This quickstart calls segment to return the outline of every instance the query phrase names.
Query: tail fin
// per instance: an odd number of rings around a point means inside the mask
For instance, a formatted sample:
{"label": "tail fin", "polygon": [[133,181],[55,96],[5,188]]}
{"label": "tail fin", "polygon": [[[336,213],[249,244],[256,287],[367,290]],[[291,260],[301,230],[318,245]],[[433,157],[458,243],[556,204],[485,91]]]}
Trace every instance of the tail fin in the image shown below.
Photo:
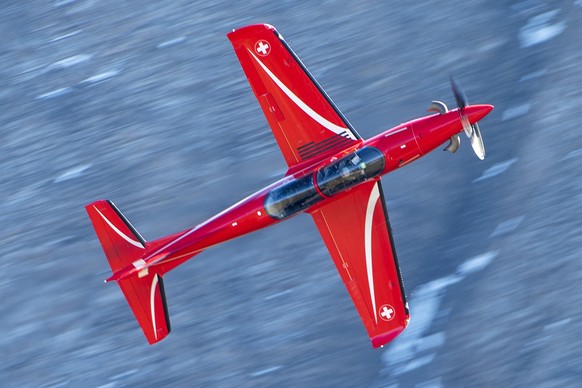
{"label": "tail fin", "polygon": [[[137,265],[148,250],[144,239],[111,201],[101,200],[87,205],[86,208],[113,273],[121,270],[132,264]],[[157,342],[166,337],[170,331],[170,324],[163,284],[162,276],[148,268],[147,268],[136,275],[119,281],[118,283],[130,307],[150,344]]]}

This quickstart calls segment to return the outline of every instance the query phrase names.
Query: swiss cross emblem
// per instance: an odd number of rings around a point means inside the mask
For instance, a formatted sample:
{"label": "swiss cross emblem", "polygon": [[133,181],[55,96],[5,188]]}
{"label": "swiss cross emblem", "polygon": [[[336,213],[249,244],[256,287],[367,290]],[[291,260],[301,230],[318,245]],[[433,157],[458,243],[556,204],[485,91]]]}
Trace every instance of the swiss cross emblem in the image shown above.
{"label": "swiss cross emblem", "polygon": [[259,40],[255,45],[255,52],[261,56],[265,56],[269,54],[271,48],[270,44],[267,41],[263,40]]}
{"label": "swiss cross emblem", "polygon": [[382,306],[381,306],[379,310],[380,317],[385,321],[389,321],[393,319],[395,315],[395,311],[393,307],[387,304]]}

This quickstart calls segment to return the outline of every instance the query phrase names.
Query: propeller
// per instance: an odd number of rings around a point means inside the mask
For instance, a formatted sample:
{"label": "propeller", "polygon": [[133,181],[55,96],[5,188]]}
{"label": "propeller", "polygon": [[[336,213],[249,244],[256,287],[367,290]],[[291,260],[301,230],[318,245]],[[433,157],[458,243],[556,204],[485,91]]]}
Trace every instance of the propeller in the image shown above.
{"label": "propeller", "polygon": [[452,91],[459,109],[459,113],[465,134],[470,139],[471,145],[477,157],[482,160],[485,158],[485,149],[481,134],[480,129],[477,123],[471,124],[465,112],[465,109],[468,105],[468,101],[463,90],[457,82],[451,76],[451,85]]}

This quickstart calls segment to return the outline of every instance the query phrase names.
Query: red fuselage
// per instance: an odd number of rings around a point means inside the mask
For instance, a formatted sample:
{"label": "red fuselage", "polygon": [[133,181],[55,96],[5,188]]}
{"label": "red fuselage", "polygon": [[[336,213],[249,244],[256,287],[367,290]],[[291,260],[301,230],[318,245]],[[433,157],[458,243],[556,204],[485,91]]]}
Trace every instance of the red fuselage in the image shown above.
{"label": "red fuselage", "polygon": [[[377,177],[399,168],[430,152],[464,129],[457,109],[446,113],[427,116],[401,124],[365,141],[361,141],[328,159],[312,165],[299,165],[290,170],[284,178],[253,194],[194,228],[170,236],[157,242],[151,253],[140,266],[132,265],[114,275],[109,280],[120,280],[138,271],[145,266],[156,266],[159,272],[165,273],[202,251],[212,246],[274,224],[302,212],[310,212],[329,201],[333,201],[336,195],[366,181]],[[476,123],[492,110],[492,105],[471,105],[464,109],[471,123]]]}

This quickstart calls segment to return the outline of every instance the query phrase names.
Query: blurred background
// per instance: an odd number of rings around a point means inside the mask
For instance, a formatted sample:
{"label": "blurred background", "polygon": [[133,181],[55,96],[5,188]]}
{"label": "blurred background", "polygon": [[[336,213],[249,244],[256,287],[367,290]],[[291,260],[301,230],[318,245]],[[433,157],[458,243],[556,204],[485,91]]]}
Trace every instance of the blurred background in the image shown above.
{"label": "blurred background", "polygon": [[[0,4],[0,224],[0,297],[0,386],[358,386],[383,387],[508,386],[575,386],[582,377],[580,286],[581,278],[582,139],[579,134],[579,113],[582,102],[582,1],[424,1],[406,2],[325,0],[317,3],[297,1],[189,1],[39,0],[26,2],[4,1]],[[283,175],[286,166],[225,34],[233,28],[260,22],[274,24],[364,138],[424,114],[433,98],[454,106],[448,76],[456,75],[472,103],[493,103],[496,108],[481,124],[488,158],[479,162],[464,137],[456,155],[438,151],[382,179],[412,314],[411,324],[402,336],[384,349],[373,350],[361,322],[310,217],[306,215],[208,250],[164,278],[173,332],[166,340],[150,348],[116,285],[102,282],[111,273],[83,206],[100,198],[112,199],[148,240],[191,227]]]}

